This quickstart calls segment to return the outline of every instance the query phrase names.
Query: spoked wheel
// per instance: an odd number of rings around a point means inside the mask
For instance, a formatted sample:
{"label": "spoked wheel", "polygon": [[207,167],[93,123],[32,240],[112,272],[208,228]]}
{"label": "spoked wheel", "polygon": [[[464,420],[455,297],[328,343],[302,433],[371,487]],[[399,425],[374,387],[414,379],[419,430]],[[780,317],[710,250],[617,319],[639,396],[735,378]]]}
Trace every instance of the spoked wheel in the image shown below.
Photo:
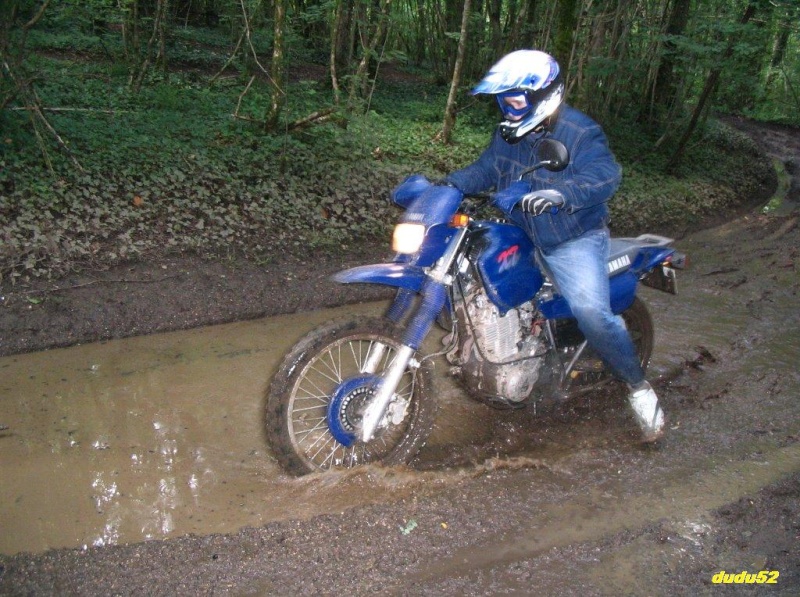
{"label": "spoked wheel", "polygon": [[432,387],[430,374],[426,366],[415,361],[407,368],[373,439],[366,444],[360,440],[360,422],[365,409],[381,381],[381,375],[393,361],[399,348],[399,331],[385,319],[367,317],[329,323],[311,332],[298,342],[284,359],[271,383],[267,400],[266,421],[267,437],[279,462],[288,472],[298,475],[335,468],[348,468],[371,462],[380,462],[387,465],[406,463],[415,455],[429,435],[435,414],[435,404],[429,394]]}

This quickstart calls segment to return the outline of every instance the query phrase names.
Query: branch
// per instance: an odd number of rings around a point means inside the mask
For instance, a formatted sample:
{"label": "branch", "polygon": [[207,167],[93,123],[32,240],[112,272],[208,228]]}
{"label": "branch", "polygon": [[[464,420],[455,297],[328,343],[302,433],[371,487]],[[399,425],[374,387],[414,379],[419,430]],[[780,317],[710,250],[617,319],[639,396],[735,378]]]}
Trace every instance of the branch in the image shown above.
{"label": "branch", "polygon": [[104,280],[94,279],[84,283],[63,287],[56,286],[52,288],[26,291],[18,294],[25,295],[50,294],[53,293],[78,289],[90,286],[96,284],[146,284],[157,283],[179,277],[179,273],[155,279],[129,279],[125,278],[117,279],[106,279]]}
{"label": "branch", "polygon": [[[244,23],[244,27],[236,46],[230,57],[217,74],[213,77],[209,83],[209,88],[231,63],[236,55],[244,39],[246,39],[253,58],[256,64],[259,68],[280,93],[284,93],[259,61],[257,54],[252,42],[251,37],[250,25],[244,0],[240,0],[241,9]],[[254,81],[255,77],[253,75],[245,88],[239,96],[234,114],[234,118],[251,122],[265,122],[262,121],[238,115],[243,98],[246,94]]]}
{"label": "branch", "polygon": [[239,112],[243,98],[249,90],[257,76],[253,75],[248,82],[244,90],[239,95],[235,111],[233,115],[235,118],[244,120],[253,121],[252,119],[245,117],[239,116]]}
{"label": "branch", "polygon": [[243,31],[239,38],[235,47],[229,58],[219,71],[213,76],[209,83],[209,87],[211,87],[233,61],[238,51],[245,36],[245,31]]}
{"label": "branch", "polygon": [[269,71],[261,64],[258,58],[257,53],[253,45],[251,37],[251,32],[249,20],[244,2],[244,0],[240,0],[245,26],[245,36],[251,51],[251,53],[256,64],[276,88],[282,93],[284,93],[270,75]]}
{"label": "branch", "polygon": [[53,126],[48,121],[41,109],[41,102],[34,89],[30,89],[35,101],[33,106],[34,112],[45,127],[55,139],[58,145],[68,156],[79,171],[84,172],[86,171],[75,157],[64,141]]}
{"label": "branch", "polygon": [[42,18],[45,10],[49,4],[50,0],[46,0],[36,15],[27,23],[22,27],[26,31],[30,29],[36,25],[38,21]]}
{"label": "branch", "polygon": [[22,81],[18,80],[7,61],[3,61],[2,65],[5,72],[18,92],[21,94],[30,118],[33,129],[36,136],[49,170],[52,172],[53,168],[45,145],[38,128],[37,123],[43,126],[54,138],[60,149],[65,152],[79,171],[84,172],[85,171],[54,127],[49,122],[42,111],[41,102],[33,87]]}
{"label": "branch", "polygon": [[291,131],[317,123],[325,122],[331,119],[335,111],[335,108],[328,108],[328,109],[317,111],[288,125],[287,129]]}
{"label": "branch", "polygon": [[[287,125],[285,130],[290,131],[297,130],[314,124],[318,124],[334,120],[336,108],[332,107],[314,112]],[[237,108],[233,116],[235,119],[258,124],[265,124],[265,121],[246,116],[239,115],[239,107],[237,103]],[[255,76],[253,76],[245,89],[240,96],[240,100],[254,80]]]}
{"label": "branch", "polygon": [[[127,113],[130,111],[124,110],[109,110],[86,108],[49,107],[40,107],[39,109],[44,112],[53,112],[57,113],[68,112],[84,112],[108,114]],[[9,108],[13,111],[31,111],[36,109],[27,105],[23,107],[17,107]]]}

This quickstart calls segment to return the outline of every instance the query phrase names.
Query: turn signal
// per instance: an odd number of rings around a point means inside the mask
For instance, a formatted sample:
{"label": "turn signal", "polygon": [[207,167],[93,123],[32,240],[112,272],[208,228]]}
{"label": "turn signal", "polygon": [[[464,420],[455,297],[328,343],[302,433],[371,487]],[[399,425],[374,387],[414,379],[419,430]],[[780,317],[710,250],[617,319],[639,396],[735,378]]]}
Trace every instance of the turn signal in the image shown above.
{"label": "turn signal", "polygon": [[470,221],[470,217],[468,215],[461,213],[457,213],[453,215],[450,221],[450,227],[457,228],[463,228],[467,227]]}

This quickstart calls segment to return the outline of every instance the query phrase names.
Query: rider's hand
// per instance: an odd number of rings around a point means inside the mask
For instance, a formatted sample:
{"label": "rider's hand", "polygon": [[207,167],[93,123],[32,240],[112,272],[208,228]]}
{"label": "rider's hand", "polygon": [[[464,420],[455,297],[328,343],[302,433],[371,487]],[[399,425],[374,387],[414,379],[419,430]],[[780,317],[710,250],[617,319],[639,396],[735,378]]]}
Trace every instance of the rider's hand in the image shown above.
{"label": "rider's hand", "polygon": [[538,216],[548,211],[555,213],[565,205],[565,198],[560,192],[546,189],[532,192],[523,196],[519,203],[520,208],[525,212],[535,216]]}

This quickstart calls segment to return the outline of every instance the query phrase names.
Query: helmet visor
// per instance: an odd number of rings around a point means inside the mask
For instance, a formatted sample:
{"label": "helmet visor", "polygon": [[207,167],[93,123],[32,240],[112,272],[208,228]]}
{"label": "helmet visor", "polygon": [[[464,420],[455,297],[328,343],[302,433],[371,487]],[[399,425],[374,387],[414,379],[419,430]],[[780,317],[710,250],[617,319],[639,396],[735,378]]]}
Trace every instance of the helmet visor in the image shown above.
{"label": "helmet visor", "polygon": [[501,111],[505,119],[512,121],[522,120],[533,108],[527,93],[516,90],[496,94],[496,98]]}

